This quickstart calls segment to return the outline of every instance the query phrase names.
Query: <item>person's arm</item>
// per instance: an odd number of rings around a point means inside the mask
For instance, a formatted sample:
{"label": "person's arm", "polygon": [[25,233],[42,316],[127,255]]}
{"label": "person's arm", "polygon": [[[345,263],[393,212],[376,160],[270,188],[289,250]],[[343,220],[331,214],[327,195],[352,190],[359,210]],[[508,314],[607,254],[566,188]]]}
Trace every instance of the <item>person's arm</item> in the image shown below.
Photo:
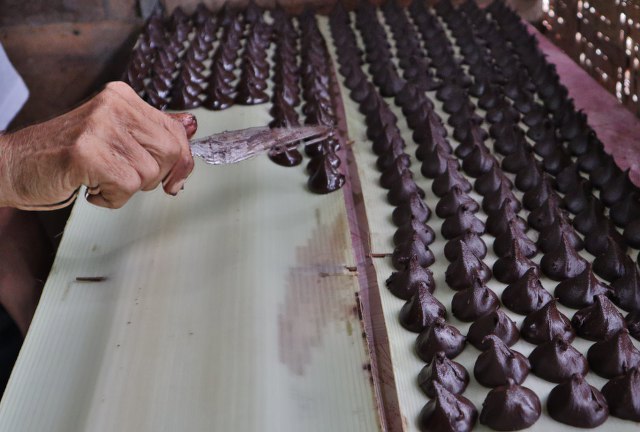
{"label": "person's arm", "polygon": [[111,208],[118,208],[124,205],[135,192],[155,189],[161,183],[168,194],[177,195],[194,165],[187,138],[194,134],[197,126],[194,116],[187,114],[170,116],[148,105],[124,82],[112,82],[103,91],[78,108],[51,120],[8,134],[0,135],[0,206],[28,209],[66,201],[82,185],[88,186],[90,195],[88,200],[95,205]]}

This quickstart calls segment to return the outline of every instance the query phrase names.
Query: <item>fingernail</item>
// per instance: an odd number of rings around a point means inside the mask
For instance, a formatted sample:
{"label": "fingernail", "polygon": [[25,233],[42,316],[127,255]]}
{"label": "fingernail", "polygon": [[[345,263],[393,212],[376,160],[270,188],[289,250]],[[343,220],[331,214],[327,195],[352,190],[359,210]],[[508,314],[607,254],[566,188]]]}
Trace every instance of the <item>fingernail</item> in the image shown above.
{"label": "fingernail", "polygon": [[184,190],[184,185],[186,181],[186,179],[183,179],[172,186],[171,193],[175,195],[176,195],[182,190]]}

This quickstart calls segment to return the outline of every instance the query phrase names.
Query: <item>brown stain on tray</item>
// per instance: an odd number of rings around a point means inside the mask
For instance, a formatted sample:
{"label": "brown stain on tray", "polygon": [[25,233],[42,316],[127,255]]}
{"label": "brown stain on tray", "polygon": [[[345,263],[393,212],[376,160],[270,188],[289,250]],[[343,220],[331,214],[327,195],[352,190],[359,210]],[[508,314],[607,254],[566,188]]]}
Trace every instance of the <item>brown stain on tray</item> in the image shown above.
{"label": "brown stain on tray", "polygon": [[311,361],[314,348],[321,347],[327,327],[336,321],[342,328],[346,328],[347,335],[352,336],[354,326],[358,325],[357,313],[354,314],[354,292],[357,288],[356,276],[345,269],[345,263],[341,261],[349,247],[345,233],[348,229],[346,219],[339,214],[330,224],[323,224],[317,217],[317,225],[304,246],[297,247],[296,256],[296,265],[289,270],[284,303],[280,307],[278,319],[279,331],[279,351],[280,359],[295,375],[303,375],[306,367]]}

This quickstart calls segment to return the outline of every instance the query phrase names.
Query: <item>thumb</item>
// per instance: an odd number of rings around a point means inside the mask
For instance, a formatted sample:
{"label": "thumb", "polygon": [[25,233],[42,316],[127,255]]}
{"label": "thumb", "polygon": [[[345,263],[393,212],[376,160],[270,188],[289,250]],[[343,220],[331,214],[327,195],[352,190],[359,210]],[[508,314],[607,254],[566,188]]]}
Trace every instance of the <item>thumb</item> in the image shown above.
{"label": "thumb", "polygon": [[190,113],[171,113],[167,116],[179,121],[184,127],[186,132],[187,138],[190,139],[194,135],[197,130],[198,125],[196,117]]}

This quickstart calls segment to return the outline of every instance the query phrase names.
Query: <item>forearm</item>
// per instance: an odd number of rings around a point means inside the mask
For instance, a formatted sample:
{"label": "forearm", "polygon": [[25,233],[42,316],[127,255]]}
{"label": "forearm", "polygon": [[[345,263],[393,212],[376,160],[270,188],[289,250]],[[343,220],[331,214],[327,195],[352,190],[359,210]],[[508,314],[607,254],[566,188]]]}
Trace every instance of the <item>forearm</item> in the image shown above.
{"label": "forearm", "polygon": [[11,206],[10,201],[11,190],[10,177],[8,170],[11,158],[9,144],[9,135],[0,132],[0,208]]}

